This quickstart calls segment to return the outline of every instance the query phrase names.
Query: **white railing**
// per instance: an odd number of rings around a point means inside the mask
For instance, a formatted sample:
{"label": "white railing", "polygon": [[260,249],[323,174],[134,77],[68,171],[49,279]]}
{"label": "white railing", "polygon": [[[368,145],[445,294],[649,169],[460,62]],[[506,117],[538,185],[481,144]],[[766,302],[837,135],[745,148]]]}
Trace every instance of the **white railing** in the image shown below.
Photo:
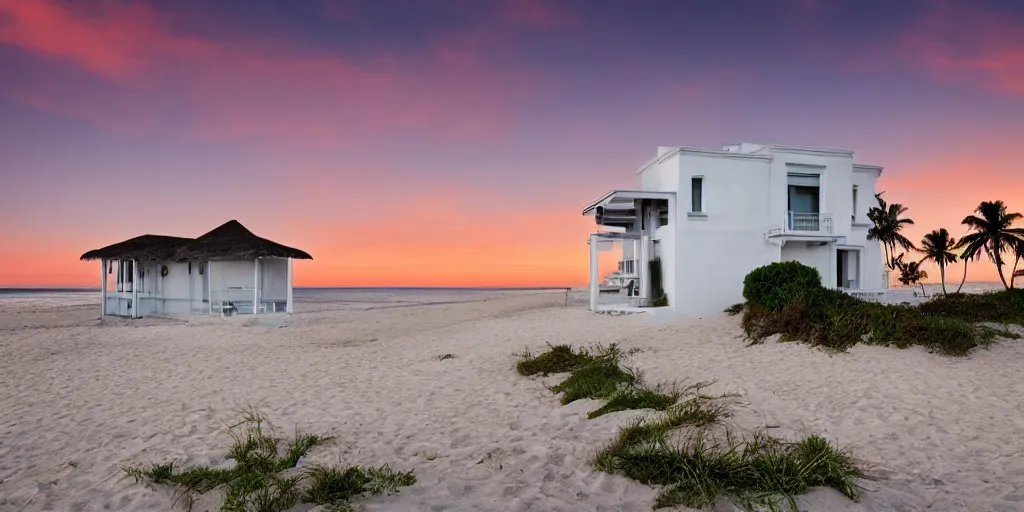
{"label": "white railing", "polygon": [[811,213],[787,211],[786,227],[786,231],[791,232],[802,232],[832,234],[833,230],[832,218],[831,215],[816,213]]}
{"label": "white railing", "polygon": [[623,274],[628,275],[637,275],[637,259],[627,259],[625,260],[621,260],[618,264],[618,271]]}

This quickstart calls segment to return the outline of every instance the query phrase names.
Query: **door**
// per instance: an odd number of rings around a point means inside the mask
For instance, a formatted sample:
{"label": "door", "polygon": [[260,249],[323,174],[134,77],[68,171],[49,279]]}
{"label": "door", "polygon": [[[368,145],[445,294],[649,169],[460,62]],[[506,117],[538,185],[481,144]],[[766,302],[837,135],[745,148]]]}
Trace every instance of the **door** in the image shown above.
{"label": "door", "polygon": [[846,271],[845,273],[847,255],[847,251],[841,250],[837,250],[837,255],[836,259],[837,265],[836,273],[837,281],[836,286],[839,288],[846,288]]}

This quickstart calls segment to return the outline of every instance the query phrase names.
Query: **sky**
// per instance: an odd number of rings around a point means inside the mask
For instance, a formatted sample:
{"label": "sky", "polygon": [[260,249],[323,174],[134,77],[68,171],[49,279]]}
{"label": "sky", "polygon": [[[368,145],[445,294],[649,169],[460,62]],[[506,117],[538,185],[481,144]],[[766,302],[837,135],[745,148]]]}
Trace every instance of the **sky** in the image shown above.
{"label": "sky", "polygon": [[[1024,207],[1024,3],[1018,1],[664,0],[234,0],[124,1],[0,0],[0,286],[97,286],[97,263],[77,261],[83,252],[146,233],[195,237],[233,218],[260,235],[308,251],[315,259],[296,263],[296,286],[576,286],[588,282],[587,235],[594,230],[593,218],[580,215],[582,207],[611,188],[637,188],[635,170],[663,144],[712,147],[740,141],[854,149],[858,162],[885,166],[879,186],[887,199],[910,207],[912,240],[939,226],[961,236],[960,220],[984,200],[1003,199],[1014,212]],[[971,265],[969,281],[997,281],[992,264]]]}

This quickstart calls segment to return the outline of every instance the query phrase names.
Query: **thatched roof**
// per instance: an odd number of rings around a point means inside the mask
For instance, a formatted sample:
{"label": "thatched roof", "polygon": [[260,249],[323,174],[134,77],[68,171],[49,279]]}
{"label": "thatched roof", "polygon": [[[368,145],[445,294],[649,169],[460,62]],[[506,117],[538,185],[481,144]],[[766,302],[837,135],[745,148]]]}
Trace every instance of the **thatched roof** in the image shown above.
{"label": "thatched roof", "polygon": [[172,259],[177,251],[193,240],[189,238],[147,234],[129,239],[122,242],[87,252],[81,256],[80,260],[113,259],[134,259],[140,261],[164,261]]}
{"label": "thatched roof", "polygon": [[212,259],[236,259],[245,260],[263,257],[284,257],[298,259],[313,259],[309,254],[301,250],[285,246],[257,236],[235,220],[232,220],[191,241],[176,251],[174,259],[178,261],[202,261]]}

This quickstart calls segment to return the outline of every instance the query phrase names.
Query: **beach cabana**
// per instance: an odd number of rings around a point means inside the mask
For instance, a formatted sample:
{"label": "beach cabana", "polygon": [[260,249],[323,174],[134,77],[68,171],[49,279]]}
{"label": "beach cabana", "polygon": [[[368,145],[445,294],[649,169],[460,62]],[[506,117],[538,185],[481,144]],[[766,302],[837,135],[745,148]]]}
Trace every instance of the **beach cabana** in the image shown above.
{"label": "beach cabana", "polygon": [[[257,236],[233,219],[196,239],[156,235],[145,235],[82,254],[82,260],[101,260],[102,315],[132,317],[207,314],[218,315],[292,313],[292,259],[312,259],[308,253]],[[108,281],[113,276],[114,283],[112,290],[108,291]]]}

